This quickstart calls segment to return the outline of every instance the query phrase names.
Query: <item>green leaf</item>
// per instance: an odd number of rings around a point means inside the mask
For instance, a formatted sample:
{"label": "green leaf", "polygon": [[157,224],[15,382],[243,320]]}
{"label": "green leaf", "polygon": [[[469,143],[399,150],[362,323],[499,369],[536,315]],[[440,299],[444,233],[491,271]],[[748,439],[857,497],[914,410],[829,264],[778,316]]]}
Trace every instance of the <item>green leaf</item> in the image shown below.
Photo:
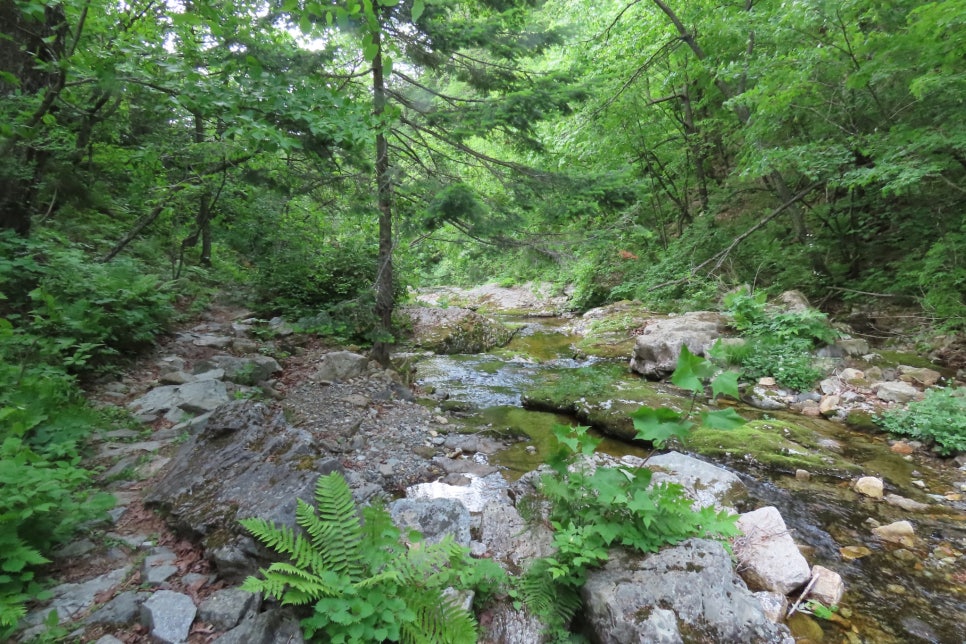
{"label": "green leaf", "polygon": [[417,22],[423,13],[425,8],[425,4],[424,0],[414,0],[413,5],[411,11],[411,18],[413,22]]}
{"label": "green leaf", "polygon": [[686,345],[683,344],[676,368],[671,377],[672,383],[681,388],[697,393],[704,390],[703,380],[712,377],[715,369],[713,363],[690,352]]}
{"label": "green leaf", "polygon": [[712,397],[716,398],[720,395],[727,395],[735,399],[740,399],[740,392],[738,386],[738,372],[731,371],[727,371],[720,374],[712,380],[711,385],[712,393]]}
{"label": "green leaf", "polygon": [[706,412],[701,413],[701,425],[712,429],[725,430],[731,430],[741,426],[746,423],[745,419],[738,415],[734,409],[730,409]]}
{"label": "green leaf", "polygon": [[691,422],[682,419],[681,415],[671,409],[663,408],[652,408],[644,406],[629,415],[637,432],[635,439],[650,441],[657,447],[662,447],[669,438],[674,437],[684,440],[693,426]]}

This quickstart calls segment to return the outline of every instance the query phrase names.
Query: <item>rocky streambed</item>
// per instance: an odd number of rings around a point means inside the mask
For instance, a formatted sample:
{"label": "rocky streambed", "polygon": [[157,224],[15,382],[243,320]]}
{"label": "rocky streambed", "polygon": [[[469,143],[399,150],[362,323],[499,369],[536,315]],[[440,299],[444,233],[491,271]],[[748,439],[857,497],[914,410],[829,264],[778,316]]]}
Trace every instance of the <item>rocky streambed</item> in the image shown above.
{"label": "rocky streambed", "polygon": [[[581,421],[626,438],[626,413],[643,403],[681,408],[687,403],[674,388],[627,372],[637,333],[655,316],[630,303],[577,318],[552,317],[562,309],[560,300],[517,290],[500,315],[500,288],[482,289],[484,317],[428,313],[419,320],[458,319],[454,340],[433,323],[428,341],[439,350],[455,351],[467,341],[508,345],[447,357],[421,349],[398,356],[400,367],[418,386],[350,351],[320,345],[275,321],[272,341],[252,340],[253,320],[226,311],[179,335],[148,364],[91,394],[103,404],[127,406],[138,418],[132,429],[96,438],[102,481],[119,498],[110,523],[92,526],[89,536],[65,547],[58,564],[66,582],[55,588],[53,601],[32,611],[22,641],[39,632],[52,609],[73,641],[287,642],[300,640],[293,613],[236,588],[242,578],[271,559],[238,525],[237,519],[253,515],[291,524],[296,497],[309,498],[318,475],[342,471],[357,500],[407,498],[394,516],[429,535],[441,531],[458,535],[476,553],[518,570],[549,547],[547,528],[523,520],[516,506],[533,492],[531,476],[551,447],[550,426]],[[838,377],[839,394],[838,407],[814,417],[796,394],[758,385],[782,409],[741,408],[754,422],[728,435],[697,435],[677,452],[661,455],[620,440],[607,440],[595,456],[596,466],[649,467],[681,484],[700,502],[727,505],[746,513],[745,538],[734,543],[739,567],[719,544],[694,540],[647,558],[616,553],[584,591],[584,628],[593,641],[793,641],[786,626],[775,623],[814,578],[809,597],[840,608],[825,621],[806,614],[804,603],[789,624],[796,641],[903,642],[961,642],[966,574],[963,490],[966,472],[915,445],[852,429],[842,421],[867,401],[841,395],[866,388]],[[483,642],[540,642],[540,622],[500,601],[480,615]]]}

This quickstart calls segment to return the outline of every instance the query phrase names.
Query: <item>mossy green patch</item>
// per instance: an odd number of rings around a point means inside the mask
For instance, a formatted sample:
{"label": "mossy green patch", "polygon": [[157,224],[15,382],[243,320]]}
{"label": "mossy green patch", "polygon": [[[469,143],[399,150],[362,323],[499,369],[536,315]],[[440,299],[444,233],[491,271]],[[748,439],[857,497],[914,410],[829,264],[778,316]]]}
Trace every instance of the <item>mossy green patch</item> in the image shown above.
{"label": "mossy green patch", "polygon": [[791,422],[774,420],[755,420],[735,429],[725,431],[702,428],[697,429],[690,435],[686,445],[689,450],[712,458],[756,464],[766,470],[788,474],[794,473],[798,469],[805,469],[813,473],[836,475],[850,475],[861,471],[860,467],[838,455],[821,447],[821,436],[813,430]]}
{"label": "mossy green patch", "polygon": [[875,362],[882,367],[894,367],[902,365],[919,368],[924,368],[937,369],[938,367],[927,358],[919,354],[894,351],[881,350],[877,352],[881,359]]}
{"label": "mossy green patch", "polygon": [[691,401],[681,396],[677,390],[664,384],[649,382],[628,372],[624,365],[612,363],[599,363],[590,366],[544,374],[543,380],[522,392],[522,403],[524,408],[567,414],[607,435],[626,440],[634,439],[636,432],[628,415],[643,405],[655,407],[668,407],[677,411],[685,411]]}

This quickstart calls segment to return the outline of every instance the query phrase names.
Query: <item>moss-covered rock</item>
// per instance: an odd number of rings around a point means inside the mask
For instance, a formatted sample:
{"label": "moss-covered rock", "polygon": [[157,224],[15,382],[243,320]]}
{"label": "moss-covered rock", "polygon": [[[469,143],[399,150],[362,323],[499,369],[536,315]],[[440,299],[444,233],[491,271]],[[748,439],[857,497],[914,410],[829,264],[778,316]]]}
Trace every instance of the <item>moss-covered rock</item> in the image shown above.
{"label": "moss-covered rock", "polygon": [[691,400],[681,396],[679,391],[665,384],[648,382],[628,372],[626,367],[620,364],[608,362],[570,370],[546,373],[543,380],[522,393],[522,403],[525,408],[571,415],[581,422],[597,429],[603,433],[624,440],[632,440],[636,433],[628,415],[643,405],[655,407],[662,406],[684,412]]}
{"label": "moss-covered rock", "polygon": [[813,473],[837,476],[847,476],[861,471],[860,467],[850,462],[823,445],[823,437],[811,428],[788,421],[772,420],[755,420],[733,430],[696,429],[689,437],[686,446],[690,451],[716,459],[735,462],[743,461],[741,469],[747,470],[749,465],[772,473],[792,474],[799,469],[805,469]]}
{"label": "moss-covered rock", "polygon": [[582,355],[613,359],[625,358],[631,355],[635,345],[636,333],[653,315],[639,301],[623,301],[590,310],[573,323],[573,331],[579,338],[575,344],[575,351]]}
{"label": "moss-covered rock", "polygon": [[493,348],[505,345],[513,337],[513,331],[504,325],[467,309],[455,308],[442,309],[421,307],[409,307],[400,312],[412,321],[411,345],[440,354],[481,353]]}

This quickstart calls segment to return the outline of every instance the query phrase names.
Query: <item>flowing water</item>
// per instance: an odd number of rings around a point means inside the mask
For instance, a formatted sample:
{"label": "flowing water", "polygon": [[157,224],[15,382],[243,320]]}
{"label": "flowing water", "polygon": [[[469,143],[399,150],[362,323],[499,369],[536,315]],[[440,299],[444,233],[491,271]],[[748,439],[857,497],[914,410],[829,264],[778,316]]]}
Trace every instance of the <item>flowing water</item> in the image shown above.
{"label": "flowing water", "polygon": [[[888,644],[906,642],[966,643],[966,505],[960,498],[966,474],[937,459],[916,456],[913,461],[891,452],[884,436],[854,432],[837,423],[794,415],[781,418],[813,431],[819,444],[836,455],[860,466],[863,473],[884,478],[887,492],[932,504],[927,512],[912,512],[857,495],[844,475],[827,474],[802,481],[785,473],[765,472],[737,454],[717,462],[739,473],[749,489],[749,498],[737,508],[742,512],[769,504],[778,507],[810,563],[823,565],[841,574],[846,583],[846,596],[832,621],[818,621],[802,615],[791,625],[799,642],[860,642]],[[552,426],[558,423],[577,424],[567,416],[523,409],[520,394],[545,374],[585,369],[598,361],[575,358],[572,347],[577,338],[568,334],[565,320],[511,318],[504,321],[523,326],[509,346],[487,354],[427,357],[416,364],[416,380],[423,388],[447,395],[446,406],[462,411],[466,432],[487,429],[523,439],[493,457],[511,479],[537,467],[553,447]],[[881,543],[872,536],[870,519],[882,524],[908,519],[916,526],[916,545],[908,549]],[[607,439],[600,449],[614,455],[649,453],[644,447]],[[749,418],[760,417],[762,412],[743,410]],[[668,398],[673,407],[681,400]]]}

